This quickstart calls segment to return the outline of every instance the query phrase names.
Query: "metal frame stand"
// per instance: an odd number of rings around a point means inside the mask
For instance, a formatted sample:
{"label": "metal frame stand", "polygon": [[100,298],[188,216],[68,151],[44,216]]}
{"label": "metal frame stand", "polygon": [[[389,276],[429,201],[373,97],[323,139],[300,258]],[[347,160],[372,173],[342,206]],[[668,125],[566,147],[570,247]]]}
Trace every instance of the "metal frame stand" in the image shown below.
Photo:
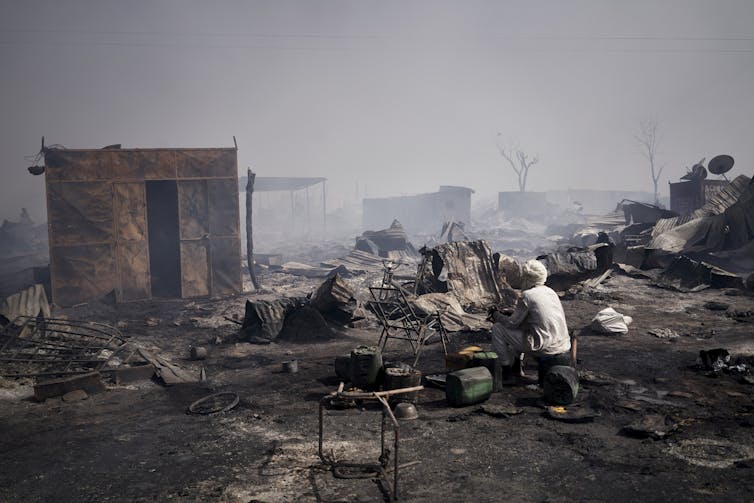
{"label": "metal frame stand", "polygon": [[382,331],[378,340],[378,347],[384,352],[388,339],[392,338],[409,341],[414,357],[413,367],[417,365],[422,349],[428,338],[428,330],[438,331],[445,356],[447,354],[448,336],[439,313],[432,314],[422,319],[416,313],[410,304],[403,289],[393,286],[369,287],[372,300],[368,301],[368,305],[377,317],[382,327]]}
{"label": "metal frame stand", "polygon": [[[387,398],[394,395],[414,392],[425,389],[421,386],[368,393],[362,392],[343,392],[344,383],[341,383],[337,391],[324,396],[319,403],[319,422],[318,455],[323,464],[330,466],[335,474],[340,469],[354,468],[373,471],[381,478],[385,485],[390,501],[398,501],[400,424],[395,417],[388,403]],[[337,461],[332,457],[328,458],[324,452],[324,410],[328,402],[334,398],[349,400],[376,400],[382,405],[381,426],[381,453],[377,463],[370,463],[343,461]],[[394,439],[393,448],[393,462],[392,485],[388,471],[388,467],[390,463],[390,451],[386,444],[386,426],[388,422],[388,417],[393,426]]]}

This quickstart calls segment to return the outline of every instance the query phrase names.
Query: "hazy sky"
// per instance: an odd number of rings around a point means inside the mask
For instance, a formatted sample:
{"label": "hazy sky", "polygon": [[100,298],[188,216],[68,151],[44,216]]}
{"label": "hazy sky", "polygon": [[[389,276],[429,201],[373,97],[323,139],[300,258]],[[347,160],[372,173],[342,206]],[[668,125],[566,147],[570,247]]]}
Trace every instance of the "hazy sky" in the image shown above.
{"label": "hazy sky", "polygon": [[96,148],[117,142],[126,147],[231,147],[233,134],[239,143],[239,169],[251,165],[260,176],[328,176],[330,206],[354,200],[357,186],[371,196],[434,191],[441,184],[467,185],[482,194],[516,189],[516,178],[496,151],[497,133],[541,158],[529,178],[528,189],[593,188],[651,190],[651,179],[632,137],[642,117],[656,117],[662,134],[659,161],[667,166],[661,182],[663,190],[699,158],[729,152],[737,161],[733,172],[751,175],[754,156],[754,2],[748,0],[518,1],[306,0],[232,1],[0,0],[0,217],[16,218],[20,206],[28,206],[33,218],[44,219],[44,179],[27,174],[24,156],[36,154],[43,134],[48,142],[72,148]]}

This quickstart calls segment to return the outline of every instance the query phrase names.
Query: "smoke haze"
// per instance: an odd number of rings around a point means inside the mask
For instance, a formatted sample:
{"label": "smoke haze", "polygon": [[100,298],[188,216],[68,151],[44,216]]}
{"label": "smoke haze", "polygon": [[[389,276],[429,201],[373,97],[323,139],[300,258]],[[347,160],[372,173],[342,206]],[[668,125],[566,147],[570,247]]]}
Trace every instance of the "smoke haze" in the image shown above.
{"label": "smoke haze", "polygon": [[619,2],[601,1],[268,1],[26,1],[0,1],[0,128],[0,218],[15,219],[24,205],[36,221],[44,220],[44,182],[26,171],[43,135],[48,143],[74,148],[96,148],[119,142],[125,147],[214,147],[239,145],[239,170],[250,166],[261,176],[327,176],[329,207],[336,208],[362,197],[428,192],[443,184],[469,186],[480,194],[517,189],[516,177],[495,148],[499,138],[541,158],[529,176],[528,189],[601,188],[651,191],[651,178],[633,137],[642,118],[656,117],[660,130],[659,164],[666,166],[660,185],[663,192],[697,160],[728,152],[737,160],[732,174],[752,174],[754,105],[750,92],[754,87],[754,2],[684,0]]}

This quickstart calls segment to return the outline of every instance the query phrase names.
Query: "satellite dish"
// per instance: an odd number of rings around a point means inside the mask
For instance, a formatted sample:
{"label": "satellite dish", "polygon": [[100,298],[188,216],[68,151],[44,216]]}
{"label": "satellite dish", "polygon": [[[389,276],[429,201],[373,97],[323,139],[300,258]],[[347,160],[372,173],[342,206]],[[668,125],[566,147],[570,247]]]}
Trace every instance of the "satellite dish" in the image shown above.
{"label": "satellite dish", "polygon": [[734,158],[728,155],[719,155],[710,160],[708,167],[708,171],[716,175],[723,175],[728,172],[732,168],[734,164]]}
{"label": "satellite dish", "polygon": [[687,173],[681,177],[681,180],[700,181],[706,179],[707,175],[707,169],[703,166],[704,158],[694,165],[691,170],[687,169]]}
{"label": "satellite dish", "polygon": [[692,169],[692,173],[696,179],[702,180],[706,178],[707,176],[707,171],[703,165],[699,164],[696,164]]}

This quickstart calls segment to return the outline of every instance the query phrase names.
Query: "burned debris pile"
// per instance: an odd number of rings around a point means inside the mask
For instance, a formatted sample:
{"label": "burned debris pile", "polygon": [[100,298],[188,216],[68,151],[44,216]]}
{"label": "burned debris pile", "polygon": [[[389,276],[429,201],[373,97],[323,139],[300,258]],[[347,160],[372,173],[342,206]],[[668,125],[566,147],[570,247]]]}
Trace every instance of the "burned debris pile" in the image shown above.
{"label": "burned debris pile", "polygon": [[[548,272],[547,285],[556,290],[566,290],[578,283],[605,273],[612,266],[613,256],[613,244],[609,242],[595,244],[584,248],[573,247],[547,254],[538,256],[537,259],[544,264]],[[607,234],[601,233],[607,239]]]}
{"label": "burned debris pile", "polygon": [[[686,255],[692,258],[716,262],[720,265],[730,262],[738,249],[744,257],[748,255],[746,246],[754,240],[754,184],[750,178],[740,175],[707,201],[703,207],[688,215],[658,220],[653,231],[653,239],[647,246],[646,264],[664,266],[677,255]],[[713,254],[717,252],[728,252],[727,261],[722,257]]]}
{"label": "burned debris pile", "polygon": [[424,268],[418,280],[419,291],[427,293],[450,293],[465,309],[480,310],[490,305],[512,300],[512,289],[505,283],[493,261],[493,255],[487,243],[481,240],[475,241],[454,242],[440,245],[424,253],[429,266]]}
{"label": "burned debris pile", "polygon": [[416,251],[413,246],[409,241],[406,233],[402,225],[398,220],[394,220],[389,228],[377,231],[365,231],[361,236],[356,239],[355,249],[359,251],[370,253],[377,256],[394,260],[399,260],[408,256],[412,256],[416,255]]}
{"label": "burned debris pile", "polygon": [[269,343],[277,339],[302,342],[309,342],[329,339],[336,334],[327,322],[344,325],[359,319],[358,304],[350,287],[339,274],[335,273],[321,284],[315,293],[309,297],[295,297],[267,300],[246,301],[244,320],[239,333],[240,339],[255,343]]}
{"label": "burned debris pile", "polygon": [[199,381],[198,377],[129,341],[115,328],[107,324],[94,322],[84,322],[46,316],[40,311],[39,316],[20,316],[5,325],[0,332],[0,378],[33,378],[35,398],[42,401],[48,398],[67,395],[74,392],[84,392],[83,399],[88,394],[105,391],[105,378],[117,385],[158,376],[165,385]]}
{"label": "burned debris pile", "polygon": [[593,248],[594,257],[584,249],[570,249],[540,256],[553,276],[547,280],[561,289],[566,289],[579,281],[600,276],[614,261],[623,267],[630,266],[647,271],[658,270],[656,285],[683,291],[695,291],[706,288],[746,288],[746,279],[754,270],[754,182],[748,176],[740,175],[728,183],[715,185],[716,191],[707,196],[703,205],[686,214],[680,214],[650,204],[622,200],[615,213],[599,219],[593,219],[590,224],[574,233],[570,243]]}

